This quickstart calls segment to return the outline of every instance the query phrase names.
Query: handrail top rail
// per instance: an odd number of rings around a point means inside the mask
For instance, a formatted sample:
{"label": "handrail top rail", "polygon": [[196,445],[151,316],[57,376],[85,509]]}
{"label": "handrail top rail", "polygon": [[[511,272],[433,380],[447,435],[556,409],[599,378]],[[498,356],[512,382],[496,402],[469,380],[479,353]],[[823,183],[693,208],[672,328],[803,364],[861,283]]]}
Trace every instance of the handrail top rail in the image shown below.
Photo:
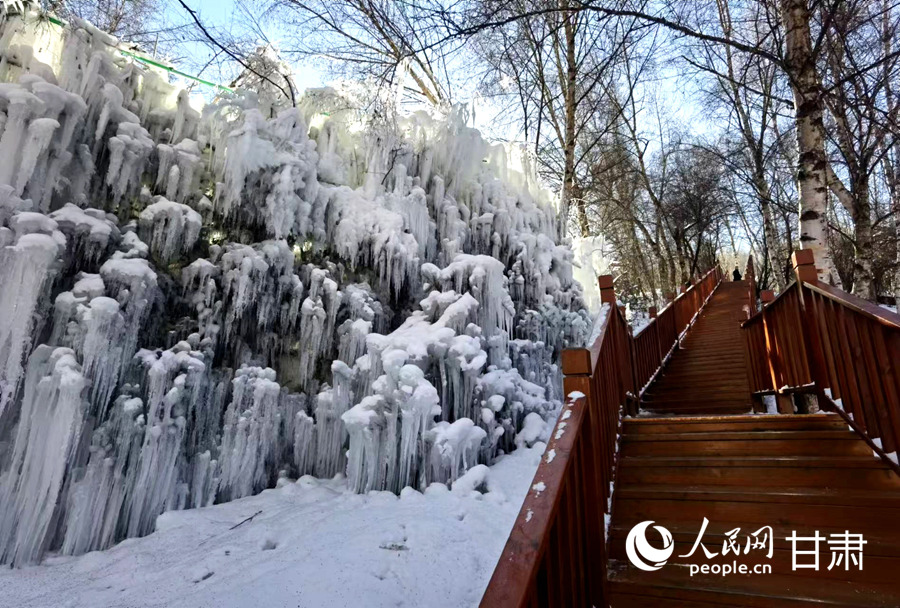
{"label": "handrail top rail", "polygon": [[805,285],[817,293],[881,324],[896,329],[900,329],[900,315],[873,303],[818,280],[814,283],[804,282]]}
{"label": "handrail top rail", "polygon": [[673,300],[669,302],[657,313],[657,317],[653,319],[632,336],[636,339],[643,334],[650,326],[654,324],[661,315],[670,308],[674,306],[674,303],[690,292],[698,285],[702,283],[709,275],[720,267],[717,265],[709,269],[697,282],[693,284],[684,292],[677,295]]}
{"label": "handrail top rail", "polygon": [[[515,542],[516,551],[512,552],[506,564],[506,578],[530,580],[539,566],[539,560],[532,557],[544,555],[550,539],[546,533],[561,500],[565,489],[566,474],[571,465],[575,441],[584,423],[587,410],[586,395],[566,396],[560,416],[568,410],[570,415],[566,420],[565,432],[551,435],[523,502],[520,512],[508,537],[508,542]],[[481,601],[491,605],[524,606],[528,586],[506,580],[507,584],[493,585],[493,577]],[[550,460],[543,455],[553,449],[554,457]],[[529,513],[528,519],[521,521],[521,515],[524,511]],[[495,577],[500,567],[499,562],[494,571]],[[504,549],[501,558],[508,552]],[[554,422],[555,429],[559,420]]]}
{"label": "handrail top rail", "polygon": [[777,294],[773,300],[767,304],[763,305],[760,310],[741,323],[741,327],[743,328],[756,322],[762,320],[763,313],[766,309],[772,306],[785,296],[797,286],[797,281],[795,280],[788,285],[787,287]]}

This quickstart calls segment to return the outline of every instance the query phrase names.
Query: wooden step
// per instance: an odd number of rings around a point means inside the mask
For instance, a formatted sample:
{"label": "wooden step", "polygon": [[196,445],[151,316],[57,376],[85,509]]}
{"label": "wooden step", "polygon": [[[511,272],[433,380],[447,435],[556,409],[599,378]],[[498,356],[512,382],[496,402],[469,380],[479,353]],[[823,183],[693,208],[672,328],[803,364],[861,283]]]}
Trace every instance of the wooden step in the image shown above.
{"label": "wooden step", "polygon": [[[700,566],[707,564],[745,564],[749,572],[757,564],[768,564],[773,574],[787,575],[793,572],[794,558],[788,538],[794,531],[790,531],[784,536],[777,537],[774,541],[771,558],[767,550],[753,549],[745,553],[746,538],[761,529],[755,526],[740,528],[735,539],[730,539],[723,535],[714,535],[705,530],[701,541],[704,547],[716,556],[709,558],[701,547],[692,552],[700,530],[695,530],[693,535],[673,535],[673,552],[666,565],[675,564],[694,564]],[[819,571],[812,571],[816,577],[838,580],[851,580],[861,583],[891,584],[896,581],[900,558],[895,555],[875,555],[865,538],[867,542],[863,556],[863,570],[854,567],[848,572],[843,566],[831,568],[833,557],[827,542],[821,540],[818,553]],[[628,530],[617,530],[610,538],[609,559],[628,561],[625,547]],[[797,530],[798,537],[812,537],[817,530]],[[800,556],[800,563],[813,563],[814,555]],[[738,554],[734,553],[730,541],[738,545]],[[813,546],[811,542],[808,546],[801,544],[801,550],[809,550]],[[725,546],[730,548],[728,555],[722,554]],[[819,530],[820,535],[827,539],[829,535]],[[767,528],[761,534],[768,534]]]}
{"label": "wooden step", "polygon": [[714,441],[732,441],[739,442],[749,440],[757,441],[814,440],[830,440],[858,442],[858,437],[851,431],[845,429],[835,430],[788,430],[774,429],[757,430],[740,428],[717,431],[686,432],[678,433],[646,433],[628,434],[622,437],[627,442],[671,442]]}
{"label": "wooden step", "polygon": [[752,408],[750,403],[741,405],[725,406],[697,406],[695,402],[685,402],[682,404],[674,404],[666,406],[659,406],[647,407],[646,411],[653,414],[662,416],[667,415],[678,416],[689,414],[700,416],[714,416],[726,414],[739,415],[744,415],[751,412]]}
{"label": "wooden step", "polygon": [[900,515],[900,492],[895,491],[867,488],[817,488],[804,486],[736,487],[724,485],[701,485],[697,486],[654,484],[623,484],[617,496],[623,500],[648,500],[714,502],[807,505],[827,505],[897,509]]}
{"label": "wooden step", "polygon": [[662,522],[671,521],[700,521],[706,516],[710,521],[768,525],[790,525],[843,527],[854,532],[870,532],[894,527],[900,514],[895,508],[875,506],[844,505],[779,502],[754,502],[742,500],[714,500],[710,498],[691,500],[684,497],[648,498],[644,495],[629,498],[623,487],[616,489],[614,516],[621,519],[616,523],[633,525],[641,521],[653,520]]}
{"label": "wooden step", "polygon": [[851,437],[850,433],[829,431],[768,431],[747,433],[692,433],[666,436],[638,435],[623,436],[621,447],[624,456],[683,455],[731,456],[769,454],[773,456],[826,456],[830,455],[851,456],[870,456],[871,450],[868,445]]}
{"label": "wooden step", "polygon": [[775,430],[847,430],[847,425],[838,415],[767,415],[733,416],[714,418],[705,417],[675,418],[630,418],[623,420],[623,434],[657,434],[707,432],[739,430],[743,432]]}
{"label": "wooden step", "polygon": [[[775,608],[816,605],[829,606],[895,608],[900,605],[900,595],[896,585],[888,584],[861,583],[817,577],[776,574],[739,575],[701,574],[690,575],[687,565],[669,564],[654,572],[645,572],[617,560],[611,560],[609,572],[610,590],[613,594],[611,605],[617,608],[621,606],[668,606],[667,601],[674,600],[683,603],[674,605],[700,605],[704,603],[715,605]],[[630,596],[636,596],[651,603],[635,603]]]}
{"label": "wooden step", "polygon": [[[635,461],[639,458],[626,458],[621,464],[618,474],[620,483],[627,486],[633,485],[668,484],[682,486],[716,485],[755,488],[782,487],[816,487],[828,489],[841,488],[900,490],[900,478],[885,466],[878,468],[858,468],[849,464],[844,468],[809,467],[801,458],[791,466],[750,466],[742,464],[723,466],[711,463],[694,466],[674,465],[636,466]],[[871,462],[878,462],[872,457]],[[858,459],[845,459],[853,461]]]}
{"label": "wooden step", "polygon": [[[895,528],[868,532],[865,536],[866,543],[863,557],[900,558],[900,529]],[[800,535],[812,534],[816,530],[823,536],[827,537],[836,533],[843,533],[846,529],[824,526],[810,528],[802,526],[774,524],[770,526],[775,540],[774,548],[784,550],[790,546],[786,539],[796,531]],[[673,521],[655,522],[659,525],[663,525],[672,535],[674,542],[694,543],[699,533],[702,523],[702,519],[691,522]],[[710,550],[721,548],[727,532],[731,531],[738,525],[733,522],[720,522],[710,521],[703,535],[703,541]],[[632,526],[615,523],[609,528],[610,547],[626,538]],[[752,533],[759,529],[760,525],[745,523],[741,528],[740,535],[746,538],[747,533]],[[654,536],[647,539],[655,546],[660,547]],[[678,556],[688,552],[676,552]]]}

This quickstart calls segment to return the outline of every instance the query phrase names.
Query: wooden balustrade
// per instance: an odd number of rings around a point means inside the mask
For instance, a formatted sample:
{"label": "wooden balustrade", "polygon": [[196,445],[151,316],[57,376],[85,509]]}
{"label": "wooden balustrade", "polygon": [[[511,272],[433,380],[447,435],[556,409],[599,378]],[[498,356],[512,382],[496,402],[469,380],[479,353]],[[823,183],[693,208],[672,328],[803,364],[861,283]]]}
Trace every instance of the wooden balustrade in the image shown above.
{"label": "wooden balustrade", "polygon": [[481,603],[482,607],[565,606],[606,606],[606,518],[609,514],[612,485],[615,480],[617,452],[616,443],[623,414],[635,412],[641,390],[657,372],[721,280],[722,271],[715,267],[662,310],[635,337],[616,303],[611,275],[598,278],[603,306],[594,342],[587,348],[566,350],[561,354],[566,401],[519,514]]}
{"label": "wooden balustrade", "polygon": [[800,291],[797,283],[793,283],[775,299],[742,325],[746,345],[748,352],[748,371],[751,392],[757,393],[774,392],[783,387],[796,387],[810,384],[812,379],[807,362],[806,348],[800,322]]}
{"label": "wooden balustrade", "polygon": [[751,391],[758,392],[784,392],[784,388],[813,387],[822,409],[840,413],[853,428],[865,438],[879,455],[899,472],[897,455],[900,439],[900,316],[818,280],[811,251],[803,250],[794,253],[793,260],[797,280],[763,307],[761,311],[742,324],[748,356]]}

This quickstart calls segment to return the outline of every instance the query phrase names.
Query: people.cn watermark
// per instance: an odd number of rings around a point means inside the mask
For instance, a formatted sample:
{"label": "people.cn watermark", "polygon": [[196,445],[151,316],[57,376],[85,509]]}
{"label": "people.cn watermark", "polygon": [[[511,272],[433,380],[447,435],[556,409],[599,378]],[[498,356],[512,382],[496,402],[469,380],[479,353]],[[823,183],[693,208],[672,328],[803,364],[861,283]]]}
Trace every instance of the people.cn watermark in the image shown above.
{"label": "people.cn watermark", "polygon": [[[710,522],[704,517],[701,527],[690,551],[676,557],[687,558],[698,557],[687,563],[691,577],[697,574],[720,574],[724,576],[731,574],[772,574],[772,564],[761,560],[771,560],[774,554],[775,537],[772,526],[763,526],[756,530],[742,535],[740,526],[725,532],[721,550],[713,551],[702,541]],[[805,569],[819,570],[821,549],[826,546],[831,552],[830,563],[826,569],[842,568],[863,570],[863,547],[867,543],[862,534],[854,534],[847,531],[824,536],[817,531],[811,536],[799,536],[795,530],[784,540],[790,543],[792,555],[792,570]],[[675,548],[674,538],[670,531],[652,521],[645,521],[633,526],[626,539],[626,553],[630,561],[635,567],[648,572],[662,569],[673,555]],[[651,526],[662,540],[662,547],[655,546],[647,539],[647,532]],[[757,556],[760,561],[747,563],[745,558]],[[709,563],[695,563],[704,557]],[[722,562],[732,555],[730,562]],[[719,548],[711,544],[712,549]]]}

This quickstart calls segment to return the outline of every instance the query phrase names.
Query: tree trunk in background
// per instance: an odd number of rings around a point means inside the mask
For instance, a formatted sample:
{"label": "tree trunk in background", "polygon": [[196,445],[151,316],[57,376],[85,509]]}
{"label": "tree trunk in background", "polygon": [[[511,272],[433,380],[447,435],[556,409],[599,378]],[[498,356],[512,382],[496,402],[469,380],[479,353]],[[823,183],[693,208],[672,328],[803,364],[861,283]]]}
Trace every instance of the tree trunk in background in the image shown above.
{"label": "tree trunk in background", "polygon": [[895,304],[900,312],[900,159],[894,167],[891,157],[886,157],[883,162],[884,170],[891,198],[892,224],[895,241],[895,266],[892,279],[893,285],[893,294],[895,298]]}
{"label": "tree trunk in background", "polygon": [[[567,228],[569,208],[572,201],[575,183],[575,167],[576,113],[577,107],[576,96],[577,73],[575,20],[578,12],[569,11],[569,5],[568,0],[560,0],[561,15],[563,19],[566,45],[566,83],[564,92],[565,96],[565,131],[564,154],[564,170],[561,203],[561,211],[563,220],[561,228],[561,237],[565,236]],[[580,216],[579,221],[583,236],[589,236],[586,232],[586,215],[583,222]]]}
{"label": "tree trunk in background", "polygon": [[853,293],[858,296],[874,302],[877,298],[874,280],[873,265],[874,252],[872,239],[873,239],[871,212],[871,205],[869,200],[868,183],[857,186],[861,189],[855,191],[855,212],[853,218],[855,226],[855,249]]}
{"label": "tree trunk in background", "polygon": [[783,260],[771,208],[771,197],[767,181],[764,176],[760,174],[758,168],[755,176],[756,186],[761,207],[764,232],[766,243],[766,251],[768,260],[777,289],[781,292],[786,286],[783,269]]}
{"label": "tree trunk in background", "polygon": [[895,185],[893,195],[893,221],[896,253],[894,274],[893,279],[893,290],[895,298],[895,306],[898,312],[900,312],[900,188]]}
{"label": "tree trunk in background", "polygon": [[571,197],[570,201],[574,204],[576,212],[576,217],[578,224],[580,235],[583,239],[592,235],[592,233],[586,211],[586,203],[583,190],[577,184],[573,184],[570,195]]}
{"label": "tree trunk in background", "polygon": [[678,289],[690,280],[690,270],[684,243],[680,235],[674,238],[679,274],[679,278]]}
{"label": "tree trunk in background", "polygon": [[827,182],[826,175],[825,130],[823,120],[823,100],[811,44],[810,15],[807,0],[781,0],[781,12],[785,31],[786,61],[794,98],[798,149],[798,164],[797,177],[800,194],[800,239],[802,248],[813,250],[819,279],[840,287],[840,280],[836,271],[826,237]]}

